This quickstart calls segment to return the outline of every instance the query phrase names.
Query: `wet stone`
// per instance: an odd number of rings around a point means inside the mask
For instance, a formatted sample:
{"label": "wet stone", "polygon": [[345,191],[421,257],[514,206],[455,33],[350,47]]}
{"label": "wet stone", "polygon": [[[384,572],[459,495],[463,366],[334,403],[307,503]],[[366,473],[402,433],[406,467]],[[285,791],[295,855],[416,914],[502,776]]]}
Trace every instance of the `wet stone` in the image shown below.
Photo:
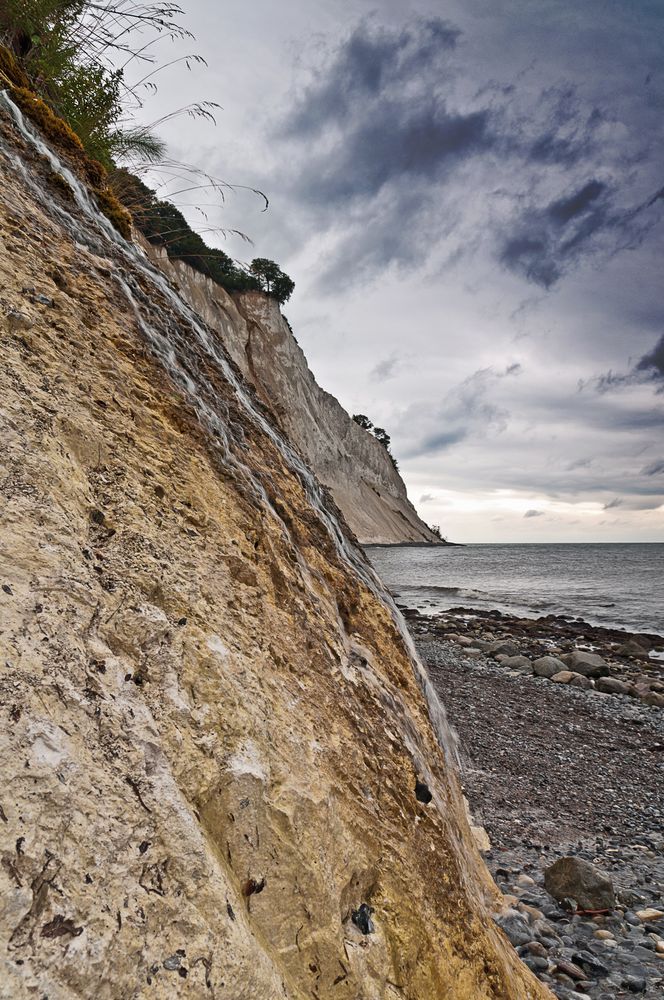
{"label": "wet stone", "polygon": [[353,910],[351,918],[356,927],[360,930],[363,935],[368,935],[375,932],[375,927],[370,915],[375,911],[368,904],[362,903],[357,910]]}

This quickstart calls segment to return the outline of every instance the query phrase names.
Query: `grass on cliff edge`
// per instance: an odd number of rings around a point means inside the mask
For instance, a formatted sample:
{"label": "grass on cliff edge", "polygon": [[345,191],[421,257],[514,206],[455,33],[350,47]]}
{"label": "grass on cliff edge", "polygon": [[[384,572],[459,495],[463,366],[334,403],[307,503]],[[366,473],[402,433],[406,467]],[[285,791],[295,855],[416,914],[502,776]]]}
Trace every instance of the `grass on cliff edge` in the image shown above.
{"label": "grass on cliff edge", "polygon": [[[282,303],[291,296],[295,283],[273,262],[259,257],[248,267],[239,265],[220,249],[208,246],[175,206],[161,198],[128,169],[117,169],[118,159],[139,170],[141,164],[156,164],[165,157],[165,146],[150,127],[133,125],[134,112],[143,106],[142,89],[156,90],[152,77],[162,68],[158,65],[135,85],[126,83],[124,68],[133,62],[155,64],[151,49],[160,38],[192,38],[178,20],[183,11],[177,4],[167,2],[139,3],[129,0],[4,0],[0,19],[0,77],[25,115],[35,122],[54,145],[71,157],[94,192],[99,207],[124,237],[130,239],[132,221],[149,241],[164,248],[170,257],[180,259],[230,291],[262,290]],[[211,101],[175,111],[214,120]],[[189,67],[191,61],[203,61],[199,56],[182,57]]]}

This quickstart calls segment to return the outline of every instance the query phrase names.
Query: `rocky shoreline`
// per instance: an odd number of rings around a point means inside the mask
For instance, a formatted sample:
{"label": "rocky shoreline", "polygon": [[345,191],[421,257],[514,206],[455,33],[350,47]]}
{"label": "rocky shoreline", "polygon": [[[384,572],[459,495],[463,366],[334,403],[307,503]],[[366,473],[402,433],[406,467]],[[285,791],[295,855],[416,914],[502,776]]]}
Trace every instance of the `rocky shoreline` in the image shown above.
{"label": "rocky shoreline", "polygon": [[454,608],[433,616],[426,616],[413,609],[400,608],[414,632],[432,634],[452,642],[463,650],[467,657],[488,656],[506,670],[535,675],[557,683],[613,695],[625,695],[656,707],[664,708],[664,637],[655,633],[633,633],[592,625],[580,619],[551,615],[535,618],[522,618],[498,612]]}
{"label": "rocky shoreline", "polygon": [[[664,812],[662,770],[664,758],[664,663],[651,656],[663,648],[661,636],[627,633],[551,616],[535,620],[458,608],[430,617],[403,608],[413,636],[460,739],[463,785],[475,820],[487,830],[491,846],[484,856],[503,897],[503,908],[494,917],[530,969],[562,1000],[605,1000],[637,996],[653,1000],[664,995]],[[587,862],[608,876],[613,894],[610,905],[585,909],[582,889],[556,900],[547,870],[565,856]]]}

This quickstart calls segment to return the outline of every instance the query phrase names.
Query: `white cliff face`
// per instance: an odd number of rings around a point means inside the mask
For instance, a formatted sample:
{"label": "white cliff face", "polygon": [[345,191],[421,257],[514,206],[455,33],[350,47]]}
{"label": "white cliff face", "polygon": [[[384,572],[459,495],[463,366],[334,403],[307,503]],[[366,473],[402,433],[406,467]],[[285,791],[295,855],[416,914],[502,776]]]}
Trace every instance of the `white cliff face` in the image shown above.
{"label": "white cliff face", "polygon": [[150,247],[150,252],[162,268],[177,284],[185,298],[217,332],[232,358],[322,483],[330,489],[334,500],[356,537],[364,544],[416,542],[434,543],[438,541],[418,515],[408,498],[405,486],[384,448],[373,436],[355,423],[335,398],[318,385],[300,348],[274,300],[260,293],[247,293],[231,297],[219,286],[182,262],[170,260]]}

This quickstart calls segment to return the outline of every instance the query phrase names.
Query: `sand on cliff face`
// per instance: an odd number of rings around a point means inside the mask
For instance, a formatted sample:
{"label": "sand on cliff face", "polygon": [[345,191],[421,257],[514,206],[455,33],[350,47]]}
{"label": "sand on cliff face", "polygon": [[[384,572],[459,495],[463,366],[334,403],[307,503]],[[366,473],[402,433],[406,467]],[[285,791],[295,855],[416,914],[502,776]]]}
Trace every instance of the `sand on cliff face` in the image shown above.
{"label": "sand on cliff face", "polygon": [[[192,351],[186,363],[206,375],[228,430],[231,455],[224,460],[187,401],[149,352],[115,274],[132,281],[143,320],[174,336],[180,323],[166,300],[116,252],[84,249],[46,212],[5,157],[0,175],[1,421],[0,632],[0,788],[2,997],[90,997],[349,998],[531,998],[545,996],[487,916],[492,889],[469,835],[458,790],[437,744],[410,661],[388,610],[343,562],[282,452],[252,424],[212,362]],[[18,151],[42,190],[49,191],[49,174],[20,144],[4,114],[0,118],[0,156]],[[373,933],[365,935],[351,917],[363,902],[372,908]],[[427,806],[415,797],[416,778],[424,776],[434,796]]]}

